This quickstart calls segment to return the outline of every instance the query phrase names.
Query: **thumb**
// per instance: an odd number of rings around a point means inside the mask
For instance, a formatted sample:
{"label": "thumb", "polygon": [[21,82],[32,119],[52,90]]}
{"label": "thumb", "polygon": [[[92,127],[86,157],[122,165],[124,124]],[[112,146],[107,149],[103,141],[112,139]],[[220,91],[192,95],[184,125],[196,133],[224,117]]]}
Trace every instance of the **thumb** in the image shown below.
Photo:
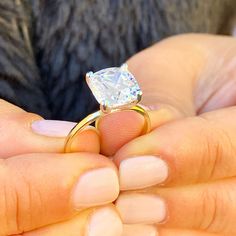
{"label": "thumb", "polygon": [[[16,155],[28,153],[51,152],[63,152],[64,149],[65,139],[69,132],[75,125],[76,123],[64,121],[46,120],[35,114],[29,113],[3,100],[0,100],[0,146],[5,147],[0,149],[0,158],[5,158]],[[90,127],[80,132],[76,137],[72,146],[73,151],[90,152],[98,153],[100,148],[99,141],[99,136],[95,128]]]}
{"label": "thumb", "polygon": [[[112,155],[125,144],[142,134],[142,130],[145,122],[143,117],[139,114],[133,111],[121,111],[123,112],[118,112],[107,115],[101,118],[98,123],[98,128],[100,135],[101,153],[107,156],[111,156]],[[182,114],[175,110],[171,108],[165,107],[163,107],[157,110],[147,110],[150,119],[151,125],[151,130],[169,121],[182,117]]]}

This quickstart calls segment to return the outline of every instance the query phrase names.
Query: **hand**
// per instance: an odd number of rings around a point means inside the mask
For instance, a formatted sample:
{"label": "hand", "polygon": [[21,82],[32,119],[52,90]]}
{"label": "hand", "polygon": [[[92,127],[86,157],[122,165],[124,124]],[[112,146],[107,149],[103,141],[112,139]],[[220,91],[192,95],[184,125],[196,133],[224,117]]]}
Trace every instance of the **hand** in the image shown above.
{"label": "hand", "polygon": [[129,67],[138,80],[144,93],[143,104],[150,108],[149,114],[151,118],[152,130],[149,134],[139,137],[143,122],[142,117],[133,112],[123,112],[104,117],[100,123],[102,150],[106,155],[112,155],[115,162],[119,168],[120,182],[123,191],[116,202],[117,207],[125,224],[153,224],[157,227],[137,225],[126,225],[124,236],[134,235],[145,236],[154,235],[157,229],[160,236],[187,235],[236,235],[236,177],[236,106],[236,84],[235,80],[236,42],[234,38],[227,37],[200,35],[184,35],[165,40],[139,53],[128,61]]}
{"label": "hand", "polygon": [[[120,236],[122,229],[122,224],[119,216],[114,207],[111,203],[117,198],[119,191],[119,186],[117,172],[115,165],[105,157],[98,154],[99,150],[99,140],[97,132],[90,128],[80,133],[74,145],[80,153],[66,154],[60,154],[64,146],[65,137],[74,124],[69,122],[47,121],[34,114],[28,113],[2,100],[0,100],[0,177],[0,236],[13,235],[36,236],[84,235],[95,236],[99,235]],[[83,151],[90,151],[90,153],[82,152]]]}

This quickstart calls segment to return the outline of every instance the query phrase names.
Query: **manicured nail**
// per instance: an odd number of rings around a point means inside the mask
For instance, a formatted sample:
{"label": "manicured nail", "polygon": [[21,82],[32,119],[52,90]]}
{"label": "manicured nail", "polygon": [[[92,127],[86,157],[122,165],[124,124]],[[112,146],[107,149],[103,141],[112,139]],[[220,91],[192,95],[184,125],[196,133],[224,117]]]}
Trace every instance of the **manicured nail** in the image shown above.
{"label": "manicured nail", "polygon": [[124,225],[123,228],[123,232],[122,236],[158,236],[158,233],[155,227],[153,226],[137,224],[138,225],[132,224],[134,225]]}
{"label": "manicured nail", "polygon": [[124,195],[120,195],[120,196],[116,202],[116,206],[121,215],[121,217],[124,223],[129,224],[146,224],[159,223],[165,220],[166,216],[166,211],[167,213],[165,202],[160,198],[154,195],[140,194],[122,194]]}
{"label": "manicured nail", "polygon": [[151,186],[162,183],[163,182],[167,179],[168,175],[168,168],[166,163],[161,159],[155,156],[140,156],[138,157],[134,157],[128,158],[122,161],[119,168],[120,181],[121,189],[123,190],[127,190],[143,188]]}
{"label": "manicured nail", "polygon": [[38,121],[34,121],[31,126],[33,131],[38,134],[53,137],[66,137],[71,130],[71,129],[77,124],[73,122],[54,120],[36,120]]}
{"label": "manicured nail", "polygon": [[118,177],[115,171],[111,168],[102,168],[88,171],[81,176],[78,182],[75,187],[73,194],[73,198],[75,207],[79,209],[80,208],[94,206],[109,203],[114,201],[117,197],[119,193],[119,182]]}
{"label": "manicured nail", "polygon": [[116,212],[110,208],[106,207],[108,208],[102,208],[98,210],[95,211],[92,215],[89,221],[89,222],[86,235],[89,236],[122,236],[123,226],[120,218]]}

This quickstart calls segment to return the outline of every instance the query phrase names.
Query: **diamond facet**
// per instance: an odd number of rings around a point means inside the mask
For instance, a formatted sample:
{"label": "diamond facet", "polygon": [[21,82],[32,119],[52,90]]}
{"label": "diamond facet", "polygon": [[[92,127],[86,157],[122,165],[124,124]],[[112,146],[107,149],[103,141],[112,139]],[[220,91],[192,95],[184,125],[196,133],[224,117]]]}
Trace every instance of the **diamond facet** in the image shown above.
{"label": "diamond facet", "polygon": [[86,76],[87,82],[93,94],[99,103],[103,106],[105,106],[110,109],[118,108],[130,104],[134,104],[138,102],[141,98],[142,92],[136,80],[133,75],[129,72],[126,63],[120,67],[107,68],[94,73],[89,72]]}

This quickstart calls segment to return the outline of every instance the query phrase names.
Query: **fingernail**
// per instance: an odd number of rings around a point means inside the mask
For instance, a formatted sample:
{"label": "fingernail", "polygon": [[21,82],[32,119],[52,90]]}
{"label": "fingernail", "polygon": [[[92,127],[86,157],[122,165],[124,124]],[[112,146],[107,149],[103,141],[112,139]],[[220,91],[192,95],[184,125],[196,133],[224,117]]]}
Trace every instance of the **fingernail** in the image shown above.
{"label": "fingernail", "polygon": [[98,210],[95,211],[92,215],[89,221],[89,224],[87,230],[87,236],[122,236],[123,226],[120,218],[116,212],[110,208],[106,207],[108,208],[102,208]]}
{"label": "fingernail", "polygon": [[38,121],[34,121],[31,126],[33,131],[34,132],[41,135],[53,137],[66,137],[71,130],[71,129],[77,124],[73,122],[54,120],[36,120]]}
{"label": "fingernail", "polygon": [[140,156],[138,157],[134,157],[128,158],[122,161],[119,168],[120,182],[121,188],[122,190],[126,190],[137,189],[147,187],[158,184],[163,182],[167,179],[168,175],[168,168],[166,163],[161,159],[155,156]]}
{"label": "fingernail", "polygon": [[166,216],[166,211],[167,213],[165,202],[160,198],[154,195],[138,194],[122,194],[124,195],[120,195],[120,196],[116,202],[116,206],[121,215],[121,217],[124,223],[129,224],[146,224],[159,223],[165,220]]}
{"label": "fingernail", "polygon": [[158,233],[155,227],[154,226],[144,225],[138,225],[132,224],[134,225],[124,225],[123,228],[123,232],[122,236],[158,236]]}
{"label": "fingernail", "polygon": [[111,168],[100,168],[102,169],[97,169],[89,171],[83,174],[76,185],[73,193],[74,203],[75,207],[79,209],[79,208],[98,205],[113,202],[117,197],[119,193],[119,184],[118,177],[115,171]]}

